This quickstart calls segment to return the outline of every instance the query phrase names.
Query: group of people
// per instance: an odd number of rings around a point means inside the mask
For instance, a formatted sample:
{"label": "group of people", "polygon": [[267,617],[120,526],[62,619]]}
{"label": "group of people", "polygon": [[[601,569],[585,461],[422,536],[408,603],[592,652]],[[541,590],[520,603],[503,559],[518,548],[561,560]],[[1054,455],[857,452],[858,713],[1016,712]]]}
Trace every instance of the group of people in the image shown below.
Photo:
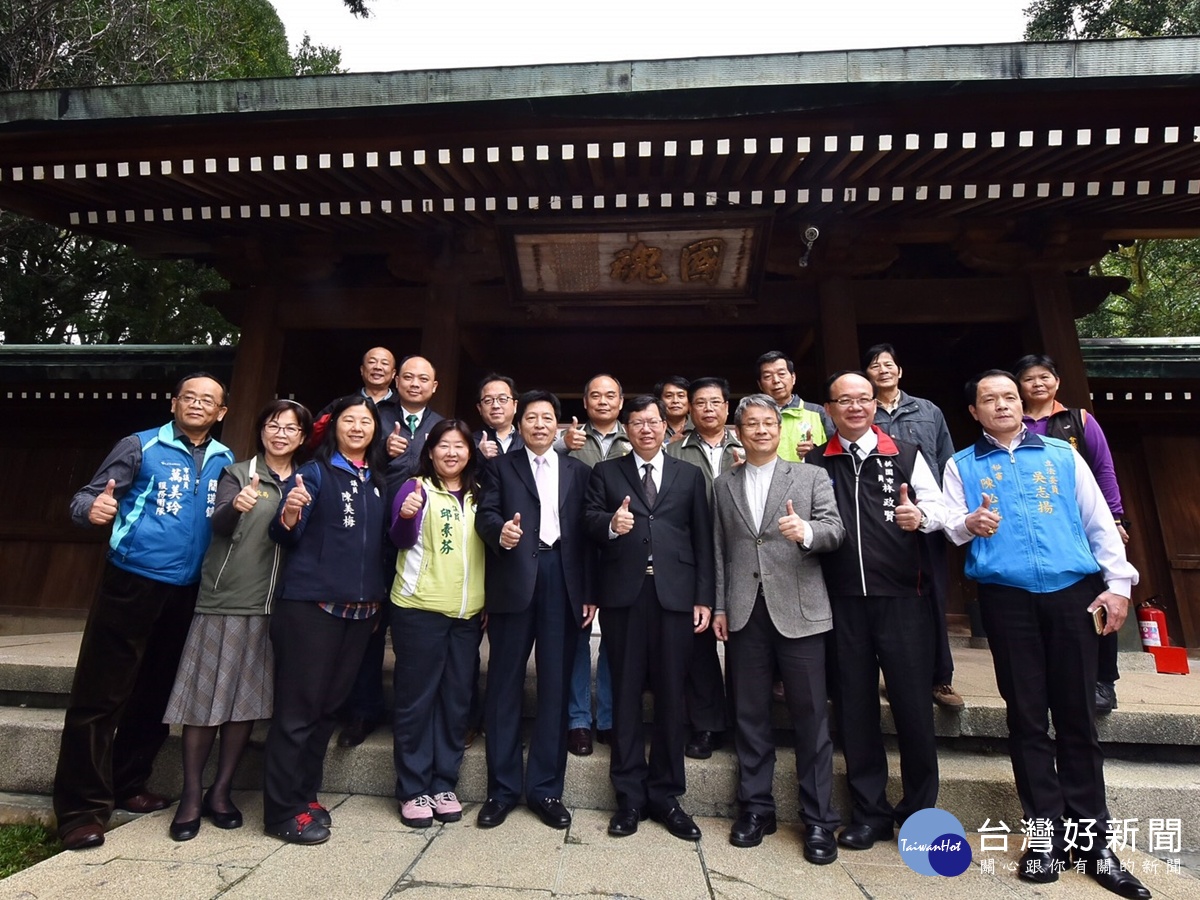
{"label": "group of people", "polygon": [[[430,409],[437,376],[430,361],[373,348],[362,359],[362,387],[313,416],[294,401],[273,401],[258,416],[258,454],[239,463],[208,433],[225,413],[225,387],[204,372],[182,379],[173,394],[171,424],[123,439],[72,502],[76,522],[113,527],[107,567],[83,637],[53,797],[61,836],[71,850],[100,845],[113,806],[142,812],[169,805],[144,785],[169,723],[183,725],[184,790],[169,831],[177,841],[195,838],[203,818],[224,829],[243,824],[229,789],[254,720],[270,718],[264,758],[264,830],[286,841],[314,845],[330,838],[331,814],[318,801],[324,757],[340,713],[348,719],[338,743],[357,745],[384,718],[380,669],[387,626],[395,653],[393,734],[399,816],[412,828],[463,817],[455,787],[469,731],[485,731],[489,795],[476,814],[479,828],[497,828],[522,801],[550,828],[571,825],[563,799],[567,752],[591,752],[591,621],[602,630],[596,736],[611,745],[610,776],[617,803],[608,834],[628,837],[649,817],[685,841],[702,835],[679,801],[686,791],[684,756],[710,756],[730,727],[740,769],[731,844],[751,848],[776,831],[772,700],[782,698],[793,721],[805,859],[819,866],[893,836],[895,826],[938,800],[933,704],[960,709],[945,626],[946,539],[966,547],[966,574],[975,580],[1008,722],[1016,788],[1026,819],[1044,821],[1050,840],[1031,844],[1020,861],[1020,878],[1048,883],[1073,861],[1109,890],[1133,899],[1151,896],[1105,845],[1068,846],[1069,821],[1109,821],[1095,717],[1115,706],[1115,643],[1137,575],[1124,554],[1128,532],[1106,442],[1094,418],[1056,403],[1054,361],[1037,355],[970,380],[965,400],[983,435],[955,454],[941,410],[904,392],[895,348],[872,346],[861,370],[832,374],[820,406],[799,398],[793,361],[775,350],[757,360],[757,388],[730,411],[730,386],[722,378],[666,379],[652,393],[627,400],[614,376],[597,374],[583,388],[586,421],[565,423],[558,397],[492,373],[479,384],[480,431]],[[896,724],[903,792],[895,806],[887,798],[888,766],[880,724],[880,672]],[[830,700],[846,763],[852,815],[845,827],[832,803]],[[523,760],[521,724],[526,665],[535,654],[537,703]],[[216,779],[206,791],[202,775],[217,733],[221,737]],[[479,645],[485,630],[490,644],[486,689],[479,698]],[[643,695],[654,694],[647,758]]]}

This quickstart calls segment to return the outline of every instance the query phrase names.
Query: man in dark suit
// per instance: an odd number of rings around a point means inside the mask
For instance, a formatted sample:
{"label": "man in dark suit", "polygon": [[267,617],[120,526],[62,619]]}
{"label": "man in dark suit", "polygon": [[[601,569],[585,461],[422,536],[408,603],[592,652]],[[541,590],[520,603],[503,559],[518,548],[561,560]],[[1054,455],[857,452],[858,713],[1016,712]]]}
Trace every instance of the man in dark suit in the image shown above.
{"label": "man in dark suit", "polygon": [[841,821],[832,804],[832,744],[828,721],[825,676],[825,640],[834,623],[819,556],[839,547],[845,535],[828,475],[819,468],[777,458],[782,419],[777,404],[766,394],[754,394],[740,401],[734,417],[747,462],[719,476],[714,485],[716,593],[713,627],[718,640],[726,641],[726,658],[731,678],[736,722],[735,744],[739,763],[738,801],[742,812],[731,829],[730,842],[739,847],[754,847],[777,828],[772,788],[775,754],[771,722],[772,675],[777,666],[785,686],[785,695],[796,736],[795,751],[806,859],[817,865],[832,863],[838,856],[835,832]]}
{"label": "man in dark suit", "polygon": [[[524,793],[529,807],[550,827],[567,828],[572,819],[561,801],[567,756],[566,725],[568,690],[579,630],[590,625],[596,608],[591,601],[595,548],[584,530],[583,504],[590,473],[588,466],[553,450],[561,408],[556,396],[546,391],[530,391],[521,396],[517,412],[524,450],[500,455],[487,468],[475,527],[489,550],[486,569],[486,603],[490,652],[485,708],[488,799],[478,812],[477,825],[485,829],[502,823]],[[520,726],[527,660],[536,645],[537,705],[523,790]]]}
{"label": "man in dark suit", "polygon": [[483,378],[479,385],[479,397],[477,408],[485,427],[473,434],[474,441],[484,459],[492,459],[509,452],[521,449],[524,445],[515,418],[517,403],[514,380],[510,377],[492,372]]}
{"label": "man in dark suit", "polygon": [[[685,789],[684,751],[687,735],[683,695],[694,634],[709,627],[714,587],[712,520],[703,473],[696,467],[663,454],[667,414],[661,400],[645,395],[630,402],[627,429],[634,452],[619,459],[603,461],[594,467],[587,491],[587,529],[601,547],[599,600],[613,680],[614,720],[610,775],[619,808],[610,821],[608,834],[619,837],[636,833],[639,821],[647,815],[663,823],[673,836],[698,841],[701,831],[678,804]],[[649,766],[646,761],[642,717],[642,692],[647,680],[655,697]]]}

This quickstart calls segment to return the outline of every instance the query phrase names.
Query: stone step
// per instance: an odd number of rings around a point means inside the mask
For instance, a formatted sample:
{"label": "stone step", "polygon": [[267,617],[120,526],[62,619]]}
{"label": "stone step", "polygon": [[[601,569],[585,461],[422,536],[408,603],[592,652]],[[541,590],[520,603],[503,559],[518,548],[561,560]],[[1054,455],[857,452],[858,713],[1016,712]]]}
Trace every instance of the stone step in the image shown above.
{"label": "stone step", "polygon": [[[1115,818],[1140,820],[1144,833],[1150,818],[1181,818],[1185,823],[1184,840],[1192,850],[1200,845],[1200,831],[1193,826],[1200,818],[1200,771],[1194,762],[1143,762],[1117,759],[1105,763],[1110,810]],[[1011,767],[1006,753],[961,750],[943,742],[939,747],[940,787],[938,806],[955,814],[968,830],[977,830],[987,819],[1004,821],[1017,832],[1021,816],[1015,793]],[[60,710],[0,708],[0,757],[7,762],[0,770],[0,792],[47,794],[51,790],[63,714]],[[392,797],[394,786],[391,733],[379,729],[357,748],[344,749],[331,744],[326,761],[323,791]],[[708,760],[687,760],[686,808],[695,815],[735,817],[737,759],[730,749],[721,749]],[[589,757],[569,757],[564,800],[571,808],[612,809],[615,804],[608,777],[609,748],[599,744]],[[798,813],[794,755],[789,748],[779,748],[773,789],[781,820],[796,821]],[[482,802],[487,796],[484,736],[466,751],[457,790],[463,801]],[[181,788],[181,751],[179,735],[173,733],[157,762],[150,788],[167,796],[177,796]],[[237,789],[258,790],[261,786],[261,754],[266,725],[259,725],[234,782]],[[835,804],[846,818],[849,805],[840,753],[835,753]],[[890,795],[896,800],[900,791],[898,754],[889,749]]]}
{"label": "stone step", "polygon": [[[1186,757],[1200,762],[1200,735],[1200,672],[1185,676],[1156,674],[1149,653],[1121,653],[1121,679],[1118,684],[1119,706],[1110,716],[1099,719],[1099,736],[1110,756],[1143,755],[1145,746],[1192,748]],[[0,705],[64,709],[69,694],[80,637],[79,633],[0,636]],[[989,650],[955,647],[955,686],[968,704],[960,713],[935,707],[935,732],[942,739],[962,739],[967,743],[993,743],[1007,738],[1004,704],[997,691]],[[536,672],[531,658],[526,684],[524,713],[527,718],[533,715],[536,693]],[[785,706],[773,704],[773,725],[785,733],[791,728]],[[881,697],[881,726],[886,734],[895,734],[887,697]],[[393,655],[385,654],[384,681],[389,702]],[[481,649],[481,669],[486,680],[488,646],[486,640]],[[644,716],[648,722],[652,713],[652,701],[647,694]],[[593,660],[598,652],[598,640],[592,639]]]}

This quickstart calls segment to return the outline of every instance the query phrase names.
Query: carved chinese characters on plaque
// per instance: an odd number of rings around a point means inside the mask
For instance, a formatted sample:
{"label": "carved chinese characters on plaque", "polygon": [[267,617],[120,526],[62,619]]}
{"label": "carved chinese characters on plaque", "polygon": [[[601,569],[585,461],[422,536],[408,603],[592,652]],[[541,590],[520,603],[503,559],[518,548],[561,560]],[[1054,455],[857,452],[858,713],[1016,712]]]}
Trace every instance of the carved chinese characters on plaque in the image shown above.
{"label": "carved chinese characters on plaque", "polygon": [[626,283],[638,281],[648,284],[662,284],[669,280],[661,265],[662,252],[660,248],[646,246],[645,242],[639,241],[632,247],[616,250],[610,269],[610,278]]}

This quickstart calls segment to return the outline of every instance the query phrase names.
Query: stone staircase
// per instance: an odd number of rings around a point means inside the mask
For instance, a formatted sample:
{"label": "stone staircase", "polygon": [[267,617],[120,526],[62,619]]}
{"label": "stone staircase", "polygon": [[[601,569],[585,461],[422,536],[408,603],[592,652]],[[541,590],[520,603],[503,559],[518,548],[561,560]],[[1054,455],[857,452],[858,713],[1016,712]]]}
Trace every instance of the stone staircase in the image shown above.
{"label": "stone staircase", "polygon": [[[1151,818],[1181,818],[1184,849],[1200,850],[1200,674],[1158,676],[1145,653],[1122,653],[1118,710],[1100,722],[1100,735],[1107,756],[1106,771],[1110,809],[1115,818],[1138,820],[1144,836]],[[936,709],[941,785],[938,805],[956,815],[969,831],[1002,819],[1016,832],[1020,818],[1007,751],[1004,707],[996,689],[988,650],[955,647],[955,685],[968,704],[960,714]],[[79,633],[0,636],[0,759],[0,792],[47,794],[51,789],[62,719],[78,647]],[[383,728],[355,749],[330,748],[325,768],[325,791],[390,796],[393,790],[392,735]],[[706,761],[688,760],[685,808],[699,816],[735,816],[736,757],[728,746]],[[607,777],[608,748],[598,743],[592,757],[569,757],[565,802],[575,808],[609,809],[615,805]],[[798,816],[793,755],[790,749],[787,712],[777,703],[774,712],[779,744],[774,790],[781,819],[792,821]],[[458,790],[465,802],[487,799],[483,737],[466,752]],[[179,739],[174,734],[158,760],[151,788],[169,796],[178,793],[181,779]],[[239,773],[236,787],[255,790],[260,784],[261,748],[266,725],[258,726]],[[844,813],[850,809],[839,754],[835,754],[835,800]],[[893,746],[889,751],[893,794],[899,793],[899,760]],[[882,698],[882,724],[886,735],[894,733],[888,702]],[[534,676],[531,668],[526,688],[526,712],[533,707]]]}

